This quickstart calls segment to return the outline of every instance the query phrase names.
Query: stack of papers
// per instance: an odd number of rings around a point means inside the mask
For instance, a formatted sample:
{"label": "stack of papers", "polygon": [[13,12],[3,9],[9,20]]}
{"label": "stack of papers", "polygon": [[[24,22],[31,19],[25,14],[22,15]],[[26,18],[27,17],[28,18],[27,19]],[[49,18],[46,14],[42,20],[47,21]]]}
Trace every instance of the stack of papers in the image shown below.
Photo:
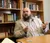
{"label": "stack of papers", "polygon": [[6,38],[0,43],[16,43],[14,42],[8,38]]}

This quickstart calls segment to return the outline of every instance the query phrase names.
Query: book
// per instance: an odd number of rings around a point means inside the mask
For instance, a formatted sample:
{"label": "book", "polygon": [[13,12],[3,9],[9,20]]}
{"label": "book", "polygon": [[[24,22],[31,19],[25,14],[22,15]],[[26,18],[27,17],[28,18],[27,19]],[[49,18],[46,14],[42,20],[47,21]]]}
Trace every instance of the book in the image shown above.
{"label": "book", "polygon": [[8,20],[9,22],[13,21],[13,15],[12,14],[8,14]]}
{"label": "book", "polygon": [[5,12],[4,14],[4,22],[7,22],[8,21],[7,17],[8,18],[7,14]]}
{"label": "book", "polygon": [[17,8],[18,6],[17,1],[13,0],[11,0],[11,4],[12,8]]}
{"label": "book", "polygon": [[39,5],[36,5],[36,10],[39,11]]}
{"label": "book", "polygon": [[36,10],[36,3],[28,2],[26,2],[26,7],[27,7],[31,10]]}
{"label": "book", "polygon": [[11,1],[13,0],[8,0],[8,7],[11,8],[12,8],[12,6]]}
{"label": "book", "polygon": [[9,8],[9,5],[8,0],[5,1],[6,5],[6,8]]}
{"label": "book", "polygon": [[8,38],[6,38],[0,43],[16,43]]}
{"label": "book", "polygon": [[2,22],[3,24],[4,20],[4,16],[2,12],[0,15],[0,22]]}
{"label": "book", "polygon": [[0,22],[2,22],[2,14],[0,14]]}
{"label": "book", "polygon": [[4,0],[0,0],[0,6],[1,8],[4,7]]}
{"label": "book", "polygon": [[15,12],[13,15],[14,22],[15,20],[16,22],[16,17],[17,17]]}
{"label": "book", "polygon": [[2,0],[2,8],[4,8],[4,0]]}
{"label": "book", "polygon": [[3,0],[2,3],[3,8],[11,8],[11,1],[9,0]]}
{"label": "book", "polygon": [[10,0],[10,7],[13,8],[13,0]]}
{"label": "book", "polygon": [[17,16],[20,16],[15,13],[12,13],[13,17],[14,22],[15,21],[19,19],[19,17]]}
{"label": "book", "polygon": [[25,9],[25,2],[22,2],[22,11],[23,9],[24,7]]}
{"label": "book", "polygon": [[4,0],[4,8],[6,8],[6,0]]}
{"label": "book", "polygon": [[0,38],[5,38],[5,32],[1,32],[0,34]]}

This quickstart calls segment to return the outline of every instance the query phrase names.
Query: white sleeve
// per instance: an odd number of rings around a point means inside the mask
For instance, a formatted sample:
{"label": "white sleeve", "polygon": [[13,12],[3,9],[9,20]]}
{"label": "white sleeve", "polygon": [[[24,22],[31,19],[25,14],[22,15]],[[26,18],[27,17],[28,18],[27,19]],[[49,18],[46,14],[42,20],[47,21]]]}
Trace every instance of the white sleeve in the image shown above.
{"label": "white sleeve", "polygon": [[41,20],[41,19],[36,16],[35,17],[41,26],[41,24],[43,24]]}
{"label": "white sleeve", "polygon": [[36,18],[38,22],[40,27],[42,27],[42,23],[43,24],[41,20],[41,19],[36,16],[34,17]]}
{"label": "white sleeve", "polygon": [[48,24],[45,29],[44,31],[47,32],[49,29],[49,24]]}
{"label": "white sleeve", "polygon": [[[49,25],[50,24],[46,25],[46,27],[44,31],[45,32],[47,32],[49,29]],[[40,19],[39,17],[38,20],[40,24],[41,28],[43,28],[42,25],[43,24],[41,20]]]}
{"label": "white sleeve", "polygon": [[38,18],[39,24],[42,25],[43,24],[41,20],[39,19],[41,18]]}

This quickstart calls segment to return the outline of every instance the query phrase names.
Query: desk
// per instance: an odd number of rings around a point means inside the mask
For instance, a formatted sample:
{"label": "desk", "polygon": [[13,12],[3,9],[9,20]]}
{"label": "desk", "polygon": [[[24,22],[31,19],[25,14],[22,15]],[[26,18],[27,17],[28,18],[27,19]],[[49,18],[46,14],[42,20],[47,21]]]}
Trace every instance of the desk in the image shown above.
{"label": "desk", "polygon": [[43,36],[37,36],[25,38],[20,39],[16,40],[18,43],[21,43],[19,42],[24,43],[50,43],[50,35],[45,35]]}

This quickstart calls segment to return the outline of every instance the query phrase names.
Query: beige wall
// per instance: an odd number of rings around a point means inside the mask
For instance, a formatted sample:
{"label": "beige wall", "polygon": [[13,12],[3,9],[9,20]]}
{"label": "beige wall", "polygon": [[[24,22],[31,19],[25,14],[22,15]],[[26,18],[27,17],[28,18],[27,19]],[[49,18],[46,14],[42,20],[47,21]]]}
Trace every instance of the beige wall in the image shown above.
{"label": "beige wall", "polygon": [[46,32],[49,28],[50,16],[50,0],[45,0],[43,1],[44,7],[44,21],[46,22],[47,20],[48,24],[46,30]]}
{"label": "beige wall", "polygon": [[50,18],[49,20],[50,16],[50,0],[44,0],[44,21],[46,21],[50,22]]}

